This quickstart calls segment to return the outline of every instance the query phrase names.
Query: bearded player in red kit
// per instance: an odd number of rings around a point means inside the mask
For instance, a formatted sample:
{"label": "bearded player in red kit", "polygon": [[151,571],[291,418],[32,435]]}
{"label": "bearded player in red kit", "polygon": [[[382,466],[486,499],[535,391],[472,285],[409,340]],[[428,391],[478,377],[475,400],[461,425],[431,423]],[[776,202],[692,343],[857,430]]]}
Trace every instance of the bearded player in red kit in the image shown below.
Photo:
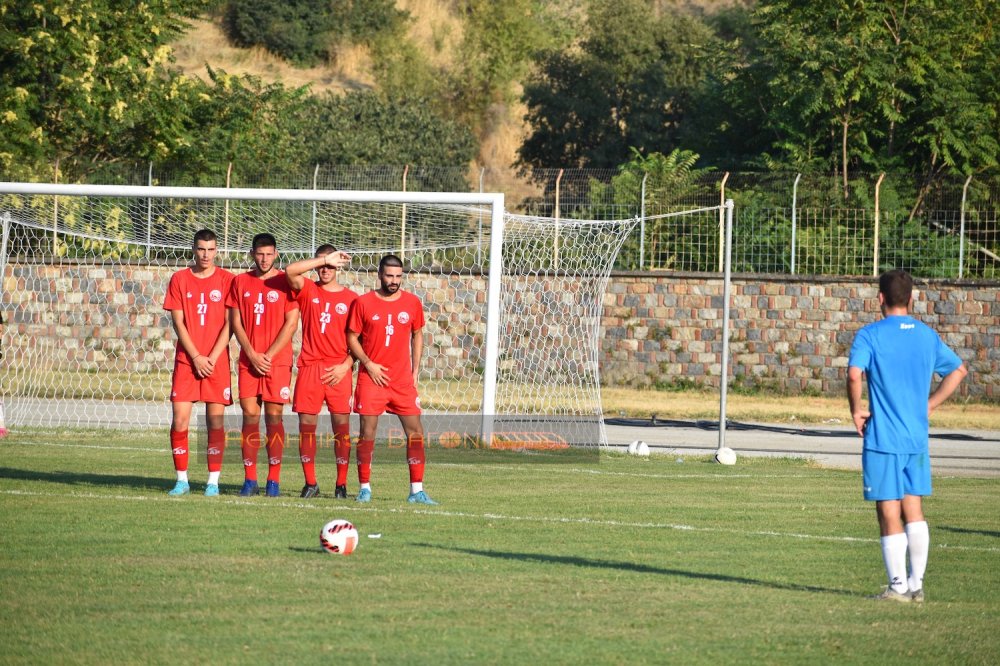
{"label": "bearded player in red kit", "polygon": [[[318,247],[313,258],[295,262],[286,267],[286,278],[300,309],[302,326],[302,345],[298,360],[299,369],[293,397],[293,411],[299,415],[299,453],[305,480],[300,496],[306,498],[319,496],[319,489],[315,468],[317,450],[316,435],[319,413],[325,403],[331,415],[337,471],[334,498],[345,498],[350,449],[350,420],[353,366],[354,360],[347,351],[346,325],[350,307],[358,295],[338,283],[337,272],[350,262],[350,256],[327,243]],[[319,279],[315,282],[304,278],[303,274],[315,268]]]}
{"label": "bearded player in red kit", "polygon": [[299,312],[284,273],[276,267],[278,256],[274,235],[264,233],[254,236],[250,255],[255,265],[251,270],[235,277],[227,301],[230,314],[230,326],[241,347],[238,369],[239,396],[243,419],[241,440],[245,477],[240,496],[259,495],[256,464],[261,442],[259,424],[262,405],[264,410],[267,454],[269,463],[266,491],[268,497],[279,497],[280,472],[285,435],[282,419],[284,407],[291,398],[292,338],[299,322]]}
{"label": "bearded player in red kit", "polygon": [[206,405],[208,479],[204,494],[217,497],[225,441],[224,408],[231,403],[231,370],[228,349],[230,330],[225,304],[234,276],[231,272],[215,266],[217,251],[217,236],[212,230],[202,229],[195,233],[192,246],[194,260],[192,265],[173,274],[169,282],[163,308],[169,312],[177,341],[171,391],[172,415],[170,442],[177,480],[169,495],[178,496],[191,492],[188,478],[189,428],[193,404],[200,401]]}
{"label": "bearded player in red kit", "polygon": [[436,504],[422,488],[425,463],[424,433],[421,421],[421,411],[416,387],[423,347],[423,329],[425,322],[422,302],[414,294],[401,290],[403,271],[401,258],[387,254],[380,260],[378,272],[380,287],[356,299],[349,315],[347,335],[349,350],[360,363],[353,410],[360,415],[361,432],[357,448],[358,475],[361,488],[356,498],[358,502],[371,502],[370,472],[379,415],[387,411],[398,416],[407,439],[406,452],[410,478],[409,503]]}

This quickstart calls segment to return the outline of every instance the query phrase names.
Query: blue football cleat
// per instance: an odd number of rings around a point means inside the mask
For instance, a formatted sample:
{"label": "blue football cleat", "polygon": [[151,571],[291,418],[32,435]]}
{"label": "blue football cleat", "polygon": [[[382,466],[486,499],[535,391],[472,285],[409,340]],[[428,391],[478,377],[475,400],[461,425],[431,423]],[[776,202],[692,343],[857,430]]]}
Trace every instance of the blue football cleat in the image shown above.
{"label": "blue football cleat", "polygon": [[265,488],[265,492],[267,497],[278,497],[280,494],[279,483],[275,481],[267,480]]}
{"label": "blue football cleat", "polygon": [[362,488],[359,492],[355,500],[360,503],[367,503],[371,501],[371,490],[366,488]]}
{"label": "blue football cleat", "polygon": [[432,499],[423,491],[410,494],[407,501],[411,503],[430,505],[438,505],[438,503]]}
{"label": "blue football cleat", "polygon": [[204,492],[204,496],[209,497],[214,497],[220,495],[219,486],[216,484],[207,484]]}
{"label": "blue football cleat", "polygon": [[168,495],[173,496],[178,496],[188,494],[190,491],[190,487],[189,482],[177,480],[175,485],[168,493]]}
{"label": "blue football cleat", "polygon": [[244,484],[239,492],[239,496],[246,497],[251,496],[255,496],[260,494],[258,483],[257,481],[245,480]]}

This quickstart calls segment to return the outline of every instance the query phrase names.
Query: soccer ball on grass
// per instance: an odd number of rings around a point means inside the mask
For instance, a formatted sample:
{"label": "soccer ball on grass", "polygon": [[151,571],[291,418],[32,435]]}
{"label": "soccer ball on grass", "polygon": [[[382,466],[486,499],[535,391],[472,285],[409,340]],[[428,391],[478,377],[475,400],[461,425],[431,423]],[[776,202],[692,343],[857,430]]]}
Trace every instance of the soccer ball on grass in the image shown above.
{"label": "soccer ball on grass", "polygon": [[350,522],[343,519],[337,519],[324,524],[320,534],[320,544],[325,551],[332,554],[347,555],[351,554],[357,546],[359,538],[357,528]]}

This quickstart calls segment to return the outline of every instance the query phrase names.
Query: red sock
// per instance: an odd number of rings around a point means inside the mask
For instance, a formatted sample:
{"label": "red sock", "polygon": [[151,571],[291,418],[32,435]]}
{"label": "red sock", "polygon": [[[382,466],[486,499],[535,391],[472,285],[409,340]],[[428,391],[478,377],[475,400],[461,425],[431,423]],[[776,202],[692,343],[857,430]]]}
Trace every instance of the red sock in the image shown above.
{"label": "red sock", "polygon": [[349,466],[351,442],[350,437],[350,424],[334,425],[334,448],[337,472],[336,477],[336,485],[346,485]]}
{"label": "red sock", "polygon": [[283,424],[279,423],[274,425],[266,424],[267,440],[267,451],[269,464],[267,481],[280,482],[281,464],[285,438],[285,433]]}
{"label": "red sock", "polygon": [[358,476],[359,483],[370,483],[371,467],[373,457],[374,445],[374,440],[359,440],[356,453]]}
{"label": "red sock", "polygon": [[426,459],[425,454],[423,435],[415,435],[408,438],[407,447],[407,460],[409,467],[410,483],[421,483],[423,479]]}
{"label": "red sock", "polygon": [[299,454],[305,479],[306,485],[317,485],[315,467],[315,460],[317,452],[316,435],[317,426],[314,424],[310,425],[300,424],[299,431]]}
{"label": "red sock", "polygon": [[188,431],[178,431],[170,430],[170,442],[172,451],[173,463],[176,471],[185,472],[188,470],[189,449],[188,444]]}
{"label": "red sock", "polygon": [[206,453],[208,468],[208,472],[219,472],[221,469],[226,442],[226,433],[222,427],[217,429],[209,429],[207,437],[207,449]]}
{"label": "red sock", "polygon": [[260,446],[260,438],[259,425],[253,426],[244,426],[242,430],[241,439],[241,444],[246,480],[257,481],[257,463],[258,453]]}

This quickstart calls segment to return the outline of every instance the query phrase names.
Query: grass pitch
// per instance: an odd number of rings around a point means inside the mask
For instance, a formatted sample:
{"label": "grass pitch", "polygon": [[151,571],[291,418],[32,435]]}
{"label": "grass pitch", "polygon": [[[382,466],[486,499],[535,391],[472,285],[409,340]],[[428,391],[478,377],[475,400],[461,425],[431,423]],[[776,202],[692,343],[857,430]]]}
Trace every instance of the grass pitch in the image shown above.
{"label": "grass pitch", "polygon": [[[203,498],[204,467],[192,462],[193,495],[168,499],[173,477],[165,432],[40,431],[17,434],[0,441],[0,591],[0,662],[153,663],[205,662],[356,663],[997,663],[1000,650],[1000,483],[989,479],[936,478],[935,495],[926,502],[932,542],[924,606],[873,602],[863,597],[879,590],[884,578],[873,508],[861,500],[859,473],[822,470],[802,461],[745,458],[729,469],[702,458],[653,455],[648,461],[611,453],[583,465],[429,461],[427,488],[440,507],[406,505],[407,482],[401,451],[377,451],[370,506],[331,499],[334,469],[328,462],[318,468],[325,497],[300,501],[301,473],[294,455],[286,457],[282,498],[236,498],[241,469],[226,463],[221,498]],[[318,547],[319,528],[337,516],[356,522],[362,543],[350,557],[327,556]]]}

